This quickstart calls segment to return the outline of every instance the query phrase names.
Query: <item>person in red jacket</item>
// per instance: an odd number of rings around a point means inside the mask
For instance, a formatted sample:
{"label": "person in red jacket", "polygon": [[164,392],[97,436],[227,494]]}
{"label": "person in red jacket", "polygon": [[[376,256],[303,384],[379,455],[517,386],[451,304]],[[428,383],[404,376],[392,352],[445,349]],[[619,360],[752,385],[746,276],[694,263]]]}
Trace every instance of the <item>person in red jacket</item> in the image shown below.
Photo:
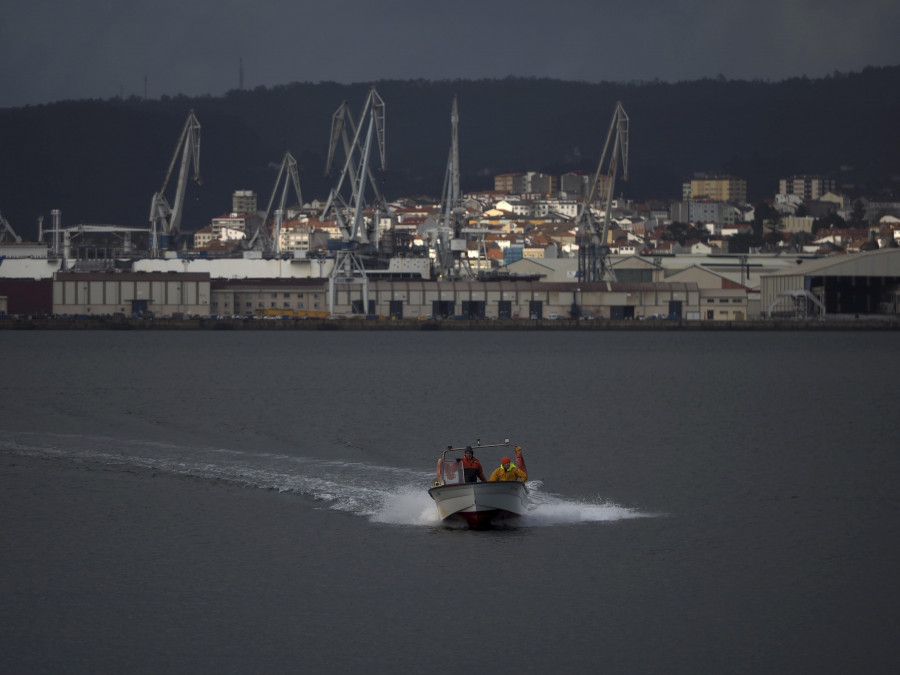
{"label": "person in red jacket", "polygon": [[477,481],[487,482],[482,466],[479,460],[474,457],[474,453],[471,446],[467,446],[465,450],[464,455],[461,461],[463,466],[465,477],[465,482],[479,482]]}

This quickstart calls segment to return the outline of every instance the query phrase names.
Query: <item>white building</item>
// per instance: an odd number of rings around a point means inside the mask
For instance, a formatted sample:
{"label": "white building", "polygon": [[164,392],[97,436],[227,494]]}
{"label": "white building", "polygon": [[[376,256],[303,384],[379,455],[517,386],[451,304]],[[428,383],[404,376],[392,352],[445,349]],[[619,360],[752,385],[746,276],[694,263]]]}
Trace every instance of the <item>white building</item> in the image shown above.
{"label": "white building", "polygon": [[212,233],[214,238],[224,241],[236,239],[242,239],[250,230],[249,222],[251,215],[244,213],[233,212],[228,215],[212,219],[211,224]]}

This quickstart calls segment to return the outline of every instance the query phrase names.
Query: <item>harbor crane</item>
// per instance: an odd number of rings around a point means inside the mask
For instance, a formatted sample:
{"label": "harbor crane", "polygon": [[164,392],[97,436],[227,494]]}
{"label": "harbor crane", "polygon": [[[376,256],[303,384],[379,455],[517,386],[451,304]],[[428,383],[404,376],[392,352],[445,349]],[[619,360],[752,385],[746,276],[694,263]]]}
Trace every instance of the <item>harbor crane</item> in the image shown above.
{"label": "harbor crane", "polygon": [[[613,194],[620,161],[622,166],[622,179],[627,180],[628,168],[629,119],[621,103],[617,102],[597,169],[589,188],[585,196],[577,219],[578,243],[578,280],[583,281],[615,281],[615,274],[610,265],[608,241]],[[602,228],[595,222],[592,212],[592,207],[596,199],[602,199],[603,209]],[[603,195],[598,195],[601,189],[605,191]]]}
{"label": "harbor crane", "polygon": [[[377,146],[382,171],[385,167],[385,104],[372,86],[364,104],[357,125],[345,101],[333,115],[330,146],[326,168],[326,174],[330,171],[338,145],[342,143],[345,159],[339,178],[331,191],[322,215],[323,220],[333,214],[341,233],[341,240],[333,248],[335,261],[329,279],[330,314],[334,313],[335,292],[338,284],[356,284],[362,286],[362,300],[358,313],[366,313],[368,302],[368,278],[361,256],[362,252],[372,250],[376,243],[380,211],[386,208],[374,178],[371,163],[373,146]],[[369,185],[375,194],[371,226],[366,224],[364,216],[366,205],[365,196]]]}
{"label": "harbor crane", "polygon": [[[278,255],[281,253],[281,229],[283,221],[289,188],[293,186],[295,195],[299,205],[303,204],[297,163],[291,152],[285,152],[262,222],[248,243],[248,248],[252,250],[262,250],[266,253]],[[270,235],[267,225],[276,197],[279,193],[279,187],[281,190],[277,208],[274,213],[275,221]]]}
{"label": "harbor crane", "polygon": [[461,197],[458,134],[459,115],[457,97],[454,96],[451,109],[451,143],[445,175],[441,204],[443,208],[442,220],[434,236],[435,268],[440,278],[473,279],[473,274],[469,264],[465,231],[467,224],[467,213]]}
{"label": "harbor crane", "polygon": [[[335,217],[341,230],[345,242],[352,241],[358,244],[376,244],[374,230],[377,223],[368,226],[362,217],[366,188],[370,186],[374,195],[373,207],[384,209],[385,201],[379,189],[370,161],[372,145],[377,144],[382,172],[386,168],[385,141],[385,104],[373,86],[364,103],[357,125],[346,100],[333,115],[330,143],[325,172],[327,176],[331,173],[339,145],[343,148],[345,160],[336,184],[332,189],[322,213],[322,218]],[[364,126],[367,132],[363,138]]]}
{"label": "harbor crane", "polygon": [[[193,163],[193,179],[198,185],[202,184],[199,171],[200,145],[200,124],[191,108],[181,133],[160,190],[153,195],[150,214],[151,232],[151,255],[158,256],[160,248],[168,248],[169,244],[179,235],[180,229],[186,185],[188,178],[188,164]],[[171,206],[165,195],[167,187],[180,153],[181,157],[180,170],[177,182],[174,202]]]}
{"label": "harbor crane", "polygon": [[0,233],[0,243],[5,243],[9,240],[20,244],[22,240],[21,236],[17,235],[8,220],[3,215],[1,211],[0,214]]}

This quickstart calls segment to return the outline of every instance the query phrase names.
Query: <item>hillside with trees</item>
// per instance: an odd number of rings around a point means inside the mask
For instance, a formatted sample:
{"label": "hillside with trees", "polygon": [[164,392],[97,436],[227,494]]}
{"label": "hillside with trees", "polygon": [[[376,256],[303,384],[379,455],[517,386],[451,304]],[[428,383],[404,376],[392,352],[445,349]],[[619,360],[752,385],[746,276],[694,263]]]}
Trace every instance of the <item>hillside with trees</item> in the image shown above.
{"label": "hillside with trees", "polygon": [[[814,79],[802,77],[776,82],[709,79],[686,82],[587,83],[533,78],[437,81],[384,81],[373,83],[386,104],[387,171],[381,178],[385,197],[440,195],[450,140],[449,112],[453,95],[459,96],[459,132],[463,190],[492,189],[494,173],[529,170],[558,174],[573,170],[594,171],[616,102],[621,100],[631,119],[630,182],[620,185],[622,195],[638,200],[680,198],[681,182],[696,172],[729,173],[747,180],[751,202],[774,195],[780,178],[800,172],[833,175],[842,188],[880,198],[895,198],[900,172],[900,65]],[[234,189],[257,190],[263,203],[269,198],[284,151],[290,151],[299,162],[304,199],[326,198],[332,179],[323,175],[333,113],[345,99],[357,111],[370,85],[321,82],[232,91],[221,97],[166,97],[160,100],[126,99],[64,101],[52,104],[0,110],[0,210],[23,236],[34,237],[36,216],[61,208],[64,224],[93,223],[146,226],[152,194],[160,188],[188,110],[193,108],[202,126],[201,170],[204,185],[189,190],[184,229],[196,229],[229,210]]]}

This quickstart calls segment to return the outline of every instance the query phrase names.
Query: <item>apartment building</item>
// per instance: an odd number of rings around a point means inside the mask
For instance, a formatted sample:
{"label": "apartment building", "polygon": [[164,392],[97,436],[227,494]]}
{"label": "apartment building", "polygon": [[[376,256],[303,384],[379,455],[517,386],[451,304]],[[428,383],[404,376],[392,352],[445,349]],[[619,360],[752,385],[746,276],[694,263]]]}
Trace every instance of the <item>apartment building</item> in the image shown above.
{"label": "apartment building", "polygon": [[514,186],[516,177],[521,176],[521,174],[513,173],[504,173],[502,174],[495,175],[494,180],[494,191],[502,193],[515,193]]}
{"label": "apartment building", "polygon": [[233,212],[229,214],[212,219],[211,226],[212,238],[222,240],[241,239],[248,235],[252,230],[254,224],[259,222],[258,216],[245,213]]}
{"label": "apartment building", "polygon": [[535,172],[529,172],[530,182],[530,191],[538,193],[545,197],[558,192],[559,181],[557,177],[547,174]]}
{"label": "apartment building", "polygon": [[251,190],[238,190],[233,193],[232,200],[232,212],[239,214],[257,214],[257,194]]}
{"label": "apartment building", "polygon": [[714,201],[735,201],[744,202],[747,198],[747,185],[746,180],[727,175],[720,175],[710,176],[704,175],[692,179],[683,183],[683,197],[685,201],[693,199],[706,199]]}
{"label": "apartment building", "polygon": [[740,220],[740,212],[733,206],[725,202],[705,199],[691,199],[681,202],[675,202],[670,205],[670,219],[675,222],[688,223],[714,223],[722,225],[733,225]]}
{"label": "apartment building", "polygon": [[560,190],[569,196],[577,198],[582,197],[586,192],[589,186],[590,176],[582,172],[570,172],[563,174],[560,178]]}
{"label": "apartment building", "polygon": [[280,240],[280,250],[284,252],[297,251],[306,251],[310,250],[311,233],[313,228],[307,220],[296,219],[283,222],[279,236]]}
{"label": "apartment building", "polygon": [[538,172],[530,171],[526,172],[508,173],[494,175],[494,191],[510,194],[525,195],[536,192],[539,196],[546,196],[558,192],[559,188],[559,179],[555,176]]}
{"label": "apartment building", "polygon": [[835,181],[833,179],[818,175],[796,175],[788,178],[783,178],[779,180],[779,195],[794,195],[805,201],[815,200],[819,199],[827,193],[835,191]]}

